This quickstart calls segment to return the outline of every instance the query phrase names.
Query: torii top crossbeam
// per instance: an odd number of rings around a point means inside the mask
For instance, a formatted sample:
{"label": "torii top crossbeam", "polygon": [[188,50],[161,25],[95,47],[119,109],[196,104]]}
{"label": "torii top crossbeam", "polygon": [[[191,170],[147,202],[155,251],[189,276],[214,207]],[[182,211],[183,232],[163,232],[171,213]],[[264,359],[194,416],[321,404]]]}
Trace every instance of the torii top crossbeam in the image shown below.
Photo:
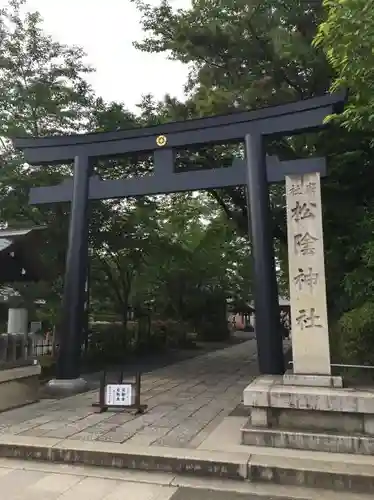
{"label": "torii top crossbeam", "polygon": [[246,134],[255,133],[261,135],[279,134],[284,135],[297,133],[317,127],[321,127],[326,116],[340,111],[346,98],[346,93],[336,93],[319,97],[307,99],[282,105],[268,107],[251,111],[238,112],[224,115],[175,122],[143,128],[136,128],[107,132],[37,138],[16,138],[13,143],[17,149],[23,150],[27,163],[39,165],[64,162],[73,160],[76,156],[101,157],[115,156],[133,152],[153,151],[161,145],[155,141],[160,135],[165,136],[168,148],[182,148],[186,146],[211,143],[219,143],[242,140]]}

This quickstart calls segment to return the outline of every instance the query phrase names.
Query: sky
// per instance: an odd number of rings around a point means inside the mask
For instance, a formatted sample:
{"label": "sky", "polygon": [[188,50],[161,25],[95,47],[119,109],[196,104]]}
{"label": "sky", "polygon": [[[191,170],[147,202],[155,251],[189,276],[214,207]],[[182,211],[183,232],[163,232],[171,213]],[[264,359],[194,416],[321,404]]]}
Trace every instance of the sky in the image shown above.
{"label": "sky", "polygon": [[[178,62],[168,60],[165,55],[141,53],[132,46],[132,42],[140,40],[143,35],[140,23],[140,16],[133,4],[128,0],[27,0],[27,10],[39,10],[44,19],[44,30],[56,40],[62,43],[80,45],[87,54],[87,62],[97,69],[96,73],[87,77],[97,94],[107,100],[123,101],[130,110],[137,112],[136,104],[140,102],[142,95],[150,93],[161,100],[166,93],[183,99],[183,87],[186,81],[188,70],[186,66]],[[184,8],[190,6],[190,0],[171,0],[172,6]],[[160,0],[147,0],[150,4],[157,5]],[[0,0],[0,8],[7,4],[7,0]]]}

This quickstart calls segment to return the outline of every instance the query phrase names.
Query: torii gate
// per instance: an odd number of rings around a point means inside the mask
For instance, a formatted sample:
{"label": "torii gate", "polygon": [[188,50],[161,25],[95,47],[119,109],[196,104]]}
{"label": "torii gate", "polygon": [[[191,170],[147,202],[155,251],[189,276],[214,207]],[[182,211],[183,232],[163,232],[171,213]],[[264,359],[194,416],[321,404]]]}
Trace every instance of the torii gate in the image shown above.
{"label": "torii gate", "polygon": [[[263,138],[270,135],[290,135],[323,127],[325,116],[342,111],[346,93],[337,93],[277,106],[219,116],[188,120],[149,127],[110,132],[36,138],[18,138],[14,140],[15,147],[24,152],[25,161],[33,165],[74,162],[74,176],[55,186],[32,188],[30,192],[30,204],[39,204],[71,201],[71,216],[62,307],[61,341],[56,384],[75,390],[82,389],[83,383],[80,374],[81,333],[84,321],[85,284],[88,254],[88,228],[87,208],[89,199],[104,199],[218,188],[230,186],[247,186],[249,198],[254,265],[254,282],[258,354],[260,371],[264,374],[281,374],[284,370],[282,338],[280,333],[278,297],[270,219],[268,183],[282,181],[286,175],[302,175],[311,171],[325,174],[325,160],[312,158],[281,162],[275,157],[267,157],[264,149]],[[191,146],[245,141],[245,160],[234,160],[232,166],[223,168],[176,172],[174,168],[174,157],[177,149]],[[114,180],[102,180],[92,174],[92,162],[99,157],[108,157],[136,152],[152,152],[154,160],[154,171],[146,177]]]}

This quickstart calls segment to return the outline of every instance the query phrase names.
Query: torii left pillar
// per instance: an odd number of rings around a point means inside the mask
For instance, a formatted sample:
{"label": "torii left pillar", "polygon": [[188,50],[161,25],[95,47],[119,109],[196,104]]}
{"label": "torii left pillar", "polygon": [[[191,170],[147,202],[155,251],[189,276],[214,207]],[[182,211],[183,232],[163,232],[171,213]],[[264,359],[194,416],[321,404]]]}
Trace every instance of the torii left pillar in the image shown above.
{"label": "torii left pillar", "polygon": [[87,388],[87,382],[80,375],[80,361],[83,336],[85,325],[85,284],[87,275],[88,255],[88,205],[89,183],[91,171],[91,162],[89,157],[83,156],[75,157],[74,168],[73,195],[72,200],[64,286],[64,293],[62,303],[61,319],[58,329],[58,339],[59,345],[57,367],[57,377],[49,382],[48,391],[56,394],[72,394],[82,392]]}

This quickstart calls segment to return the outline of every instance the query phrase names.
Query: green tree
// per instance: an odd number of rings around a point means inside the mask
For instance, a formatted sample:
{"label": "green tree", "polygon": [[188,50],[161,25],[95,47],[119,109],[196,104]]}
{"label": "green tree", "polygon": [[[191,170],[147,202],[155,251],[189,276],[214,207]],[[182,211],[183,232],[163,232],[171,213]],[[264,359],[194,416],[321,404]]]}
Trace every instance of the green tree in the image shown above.
{"label": "green tree", "polygon": [[[88,117],[92,99],[92,92],[84,78],[91,70],[85,63],[83,51],[76,47],[68,47],[56,42],[42,31],[42,20],[38,12],[25,12],[25,0],[11,0],[0,12],[0,157],[1,164],[0,181],[0,223],[11,226],[48,225],[45,234],[45,244],[40,249],[46,265],[58,275],[62,273],[64,265],[69,207],[63,204],[52,207],[32,207],[28,205],[28,192],[30,187],[57,183],[66,175],[70,175],[70,166],[36,168],[24,163],[22,156],[13,150],[10,137],[27,135],[40,136],[83,130]],[[60,283],[57,279],[53,284],[39,285],[38,292],[45,298],[61,291]]]}
{"label": "green tree", "polygon": [[[287,0],[276,2],[252,0],[248,1],[223,2],[216,0],[209,2],[202,0],[194,2],[189,9],[173,10],[171,3],[164,0],[159,6],[153,7],[141,1],[136,2],[142,16],[145,38],[135,46],[144,51],[168,53],[170,57],[189,64],[191,69],[187,90],[189,96],[184,106],[172,99],[167,98],[160,113],[160,104],[153,104],[154,114],[171,119],[184,119],[194,116],[208,115],[280,103],[321,94],[328,90],[331,82],[332,71],[322,50],[311,46],[317,27],[323,16],[322,6],[317,2]],[[247,198],[242,188],[229,188],[211,193],[220,204],[229,218],[235,222],[244,235],[248,232]],[[316,151],[316,136],[301,136],[275,141],[270,139],[268,146],[268,154],[276,154],[282,159],[291,159],[307,156]],[[272,186],[271,197],[273,221],[273,234],[277,240],[276,249],[278,259],[285,269],[285,248],[287,237],[285,227],[283,186]],[[233,155],[242,154],[243,148],[226,147],[206,148],[199,157],[199,164],[217,167],[231,163]]]}
{"label": "green tree", "polygon": [[[188,98],[184,106],[169,98],[165,101],[162,115],[181,119],[273,104],[319,95],[329,90],[332,84],[337,88],[345,84],[351,87],[351,99],[343,118],[349,129],[339,128],[339,123],[324,132],[279,140],[270,139],[266,147],[269,154],[276,154],[282,159],[293,159],[312,155],[328,157],[328,177],[323,183],[324,232],[327,272],[328,301],[332,323],[348,312],[355,310],[373,297],[372,246],[374,198],[372,190],[374,153],[370,127],[363,127],[371,121],[372,85],[372,2],[326,1],[325,6],[321,2],[289,0],[262,2],[256,0],[227,2],[196,0],[189,9],[173,10],[171,3],[164,1],[157,8],[137,1],[138,7],[142,14],[145,37],[137,46],[142,50],[150,52],[163,52],[190,65],[191,73],[187,87]],[[271,201],[277,256],[280,262],[283,278],[287,272],[286,259],[286,240],[283,186],[271,187]],[[248,220],[245,193],[240,189],[226,189],[213,194],[228,215],[245,232]],[[206,164],[217,167],[232,156],[234,150],[220,147],[204,151]],[[323,21],[317,43],[313,43],[319,26]],[[160,110],[160,105],[154,105],[154,110]]]}
{"label": "green tree", "polygon": [[[85,64],[85,53],[78,47],[71,47],[58,43],[44,33],[41,15],[36,12],[27,12],[25,0],[11,0],[5,8],[0,11],[0,43],[1,53],[0,78],[0,121],[1,159],[2,167],[0,175],[0,222],[12,226],[46,225],[45,244],[40,248],[45,265],[55,272],[56,278],[52,283],[41,283],[36,286],[17,286],[24,294],[46,299],[45,314],[54,316],[60,305],[67,243],[67,233],[70,210],[70,204],[32,207],[28,205],[28,194],[31,187],[56,184],[63,179],[72,175],[71,165],[32,167],[24,163],[21,155],[13,150],[10,138],[17,136],[39,136],[81,132],[110,130],[129,127],[135,123],[135,117],[126,110],[122,104],[108,103],[96,97],[84,78],[94,70]],[[91,202],[91,234],[96,235],[98,243],[90,245],[96,250],[103,238],[96,229],[114,222],[113,211],[118,212],[119,202]],[[96,172],[103,177],[123,175],[125,168],[129,171],[132,162],[113,160],[107,163],[101,162],[96,167]],[[112,233],[122,234],[117,224]]]}
{"label": "green tree", "polygon": [[[336,329],[336,342],[338,350],[345,361],[374,364],[374,352],[373,322],[374,314],[374,246],[372,236],[374,230],[373,193],[369,187],[373,181],[373,153],[372,126],[374,118],[374,71],[373,35],[374,29],[373,1],[326,0],[324,4],[326,11],[326,18],[319,28],[314,44],[325,51],[328,60],[334,70],[334,78],[331,85],[332,90],[349,89],[349,99],[343,115],[332,118],[350,131],[350,137],[356,139],[356,146],[342,156],[346,184],[336,186],[334,199],[337,210],[341,210],[355,236],[354,240],[345,232],[335,243],[344,245],[347,250],[343,259],[345,273],[342,282],[345,293],[345,307]],[[333,253],[338,265],[342,263],[337,251]],[[350,170],[344,168],[349,165]]]}
{"label": "green tree", "polygon": [[221,207],[203,192],[198,195],[190,193],[168,196],[159,201],[157,212],[158,236],[153,245],[152,252],[148,254],[146,274],[139,277],[136,297],[137,301],[152,300],[154,310],[163,317],[175,319],[189,324],[196,332],[205,337],[217,338],[227,336],[226,302],[228,298],[242,299],[247,302],[251,299],[250,252],[247,240],[236,233],[235,229],[228,223]]}
{"label": "green tree", "polygon": [[128,200],[123,201],[119,211],[113,211],[96,233],[92,235],[92,260],[91,275],[93,279],[93,293],[97,300],[102,302],[103,298],[107,312],[115,313],[121,320],[125,330],[130,305],[134,280],[141,274],[146,273],[146,261],[149,254],[152,250],[153,242],[157,236],[155,214],[154,204],[144,199],[136,201]]}
{"label": "green tree", "polygon": [[[156,8],[138,0],[136,3],[141,13],[145,37],[135,45],[141,50],[149,52],[165,52],[172,58],[189,64],[191,70],[187,90],[190,96],[184,106],[168,98],[160,114],[160,106],[154,105],[154,109],[162,116],[171,119],[184,119],[194,116],[208,115],[280,103],[321,94],[330,88],[332,71],[322,50],[311,46],[317,27],[323,16],[323,8],[318,2],[289,0],[276,2],[255,0],[227,2],[199,0],[193,3],[191,8],[173,10],[172,5],[165,0]],[[220,202],[229,217],[234,219],[243,232],[247,232],[248,220],[246,195],[242,189],[230,188],[213,194]],[[315,148],[315,138],[301,136],[297,138],[269,141],[268,154],[277,154],[283,159],[291,159],[309,155]],[[273,228],[275,237],[285,245],[283,187],[272,187]],[[212,148],[206,154],[205,163],[215,167],[230,160],[233,150]],[[279,247],[279,258],[282,253]]]}
{"label": "green tree", "polygon": [[277,103],[324,93],[329,87],[331,71],[321,51],[317,51],[310,46],[323,11],[318,2],[301,0],[297,1],[289,0],[281,1],[237,0],[229,2],[199,0],[193,3],[192,8],[174,10],[171,3],[164,0],[157,8],[138,0],[136,4],[142,15],[143,27],[146,35],[142,42],[135,43],[137,47],[148,52],[167,52],[173,58],[189,64],[191,71],[188,89],[194,90],[195,112],[204,114],[257,105]]}
{"label": "green tree", "polygon": [[332,89],[337,90],[342,88],[349,89],[349,102],[340,120],[349,129],[357,128],[371,130],[374,120],[374,54],[373,50],[374,32],[374,1],[354,0],[325,0],[323,4],[327,12],[327,16],[325,20],[319,27],[318,33],[315,39],[315,46],[324,50],[328,60],[335,72]]}

